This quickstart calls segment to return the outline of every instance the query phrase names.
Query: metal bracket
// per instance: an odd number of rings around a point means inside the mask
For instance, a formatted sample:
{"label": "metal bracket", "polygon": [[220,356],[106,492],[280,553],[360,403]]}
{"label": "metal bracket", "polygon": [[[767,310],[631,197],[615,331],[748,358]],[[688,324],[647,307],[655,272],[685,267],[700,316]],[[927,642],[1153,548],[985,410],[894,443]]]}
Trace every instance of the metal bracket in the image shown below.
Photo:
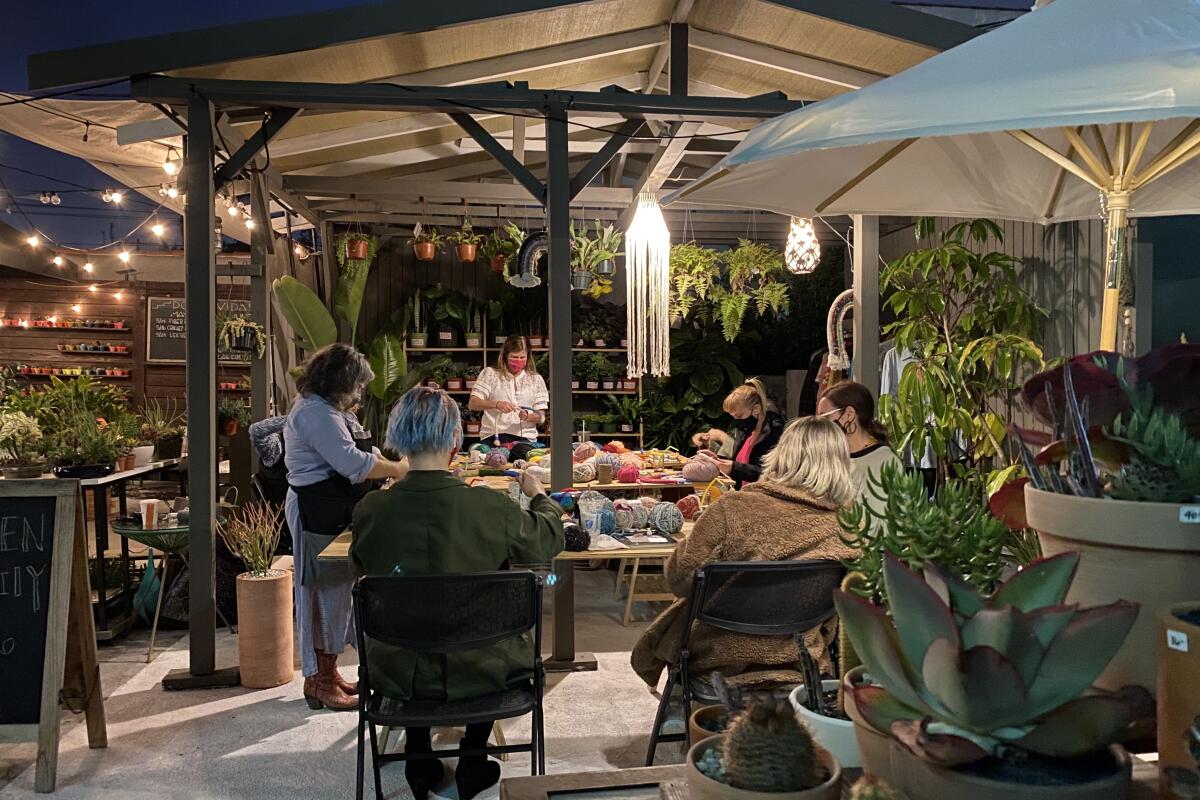
{"label": "metal bracket", "polygon": [[627,120],[617,129],[603,146],[571,180],[569,187],[569,198],[573,200],[608,164],[621,148],[635,135],[641,130],[645,122],[639,119]]}
{"label": "metal bracket", "polygon": [[546,204],[547,193],[545,185],[523,164],[516,159],[509,150],[502,145],[481,125],[468,114],[463,112],[453,112],[448,115],[487,152],[494,158],[542,205]]}
{"label": "metal bracket", "polygon": [[215,170],[214,177],[215,192],[219,192],[244,169],[283,128],[301,111],[297,108],[273,109],[258,131],[250,137],[232,154],[228,160]]}

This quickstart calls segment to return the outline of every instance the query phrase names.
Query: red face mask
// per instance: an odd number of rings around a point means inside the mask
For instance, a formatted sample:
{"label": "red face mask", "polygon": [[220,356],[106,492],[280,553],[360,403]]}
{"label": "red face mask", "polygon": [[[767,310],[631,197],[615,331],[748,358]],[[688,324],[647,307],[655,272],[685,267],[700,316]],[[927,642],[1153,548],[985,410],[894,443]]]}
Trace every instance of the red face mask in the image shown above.
{"label": "red face mask", "polygon": [[507,367],[511,374],[516,375],[525,369],[527,364],[527,357],[515,358],[517,357],[509,357],[507,360]]}

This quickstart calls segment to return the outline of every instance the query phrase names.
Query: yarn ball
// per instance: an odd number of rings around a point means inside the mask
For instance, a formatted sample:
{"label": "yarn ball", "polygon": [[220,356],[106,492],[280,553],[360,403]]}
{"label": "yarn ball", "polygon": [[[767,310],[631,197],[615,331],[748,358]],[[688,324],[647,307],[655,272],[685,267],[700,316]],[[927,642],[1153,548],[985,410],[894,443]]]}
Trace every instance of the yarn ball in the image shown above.
{"label": "yarn ball", "polygon": [[536,478],[544,484],[548,482],[550,477],[549,471],[543,467],[538,465],[528,465],[525,469],[528,473]]}
{"label": "yarn ball", "polygon": [[575,508],[575,495],[571,492],[564,491],[560,492],[554,492],[550,494],[550,498],[556,502],[566,512],[572,512]]}
{"label": "yarn ball", "polygon": [[647,512],[647,513],[662,501],[658,498],[644,495],[637,499]]}
{"label": "yarn ball", "polygon": [[482,442],[471,445],[468,450],[469,453],[479,453],[485,455],[490,451],[491,446]]}
{"label": "yarn ball", "polygon": [[646,462],[637,454],[633,452],[627,452],[620,455],[620,458],[622,466],[634,466],[641,470],[646,468]]}
{"label": "yarn ball", "polygon": [[507,463],[507,452],[502,452],[503,448],[497,448],[486,454],[484,463],[488,466],[493,467],[504,467]]}
{"label": "yarn ball", "polygon": [[588,550],[590,546],[590,535],[577,524],[573,523],[568,523],[564,525],[565,546],[567,551],[574,552],[580,552]]}
{"label": "yarn ball", "polygon": [[595,480],[596,474],[594,462],[587,460],[573,465],[572,474],[573,482],[580,483],[589,482]]}
{"label": "yarn ball", "polygon": [[615,473],[622,465],[619,455],[608,452],[600,452],[595,457],[595,462],[598,467],[601,464],[609,464],[613,469]]}
{"label": "yarn ball", "polygon": [[614,440],[609,442],[602,448],[604,452],[608,453],[621,454],[627,452],[628,450],[624,443],[618,440]]}
{"label": "yarn ball", "polygon": [[640,471],[636,466],[630,465],[620,466],[616,473],[616,480],[620,483],[637,483],[640,476]]}
{"label": "yarn ball", "polygon": [[621,499],[614,502],[614,516],[617,527],[621,529],[637,529],[646,527],[648,511],[640,502]]}
{"label": "yarn ball", "polygon": [[591,458],[596,455],[597,451],[596,445],[591,442],[582,442],[575,448],[572,456],[575,463],[579,463]]}
{"label": "yarn ball", "polygon": [[676,502],[676,506],[683,515],[685,520],[693,520],[699,514],[701,509],[699,497],[695,494],[691,494],[682,498]]}
{"label": "yarn ball", "polygon": [[685,479],[695,483],[707,483],[716,478],[719,472],[716,464],[709,460],[705,459],[694,459],[683,465],[682,474]]}
{"label": "yarn ball", "polygon": [[476,450],[472,448],[469,453],[468,458],[468,464],[475,465],[483,464],[487,456],[485,451]]}
{"label": "yarn ball", "polygon": [[495,446],[489,451],[489,455],[499,452],[505,461],[502,463],[508,463],[511,455],[511,451],[508,448],[500,446]]}
{"label": "yarn ball", "polygon": [[651,528],[666,534],[675,534],[684,526],[684,516],[682,512],[675,504],[667,502],[658,502],[650,511],[648,517],[648,523]]}
{"label": "yarn ball", "polygon": [[527,457],[531,462],[535,462],[548,455],[549,451],[545,448],[535,448],[528,451]]}

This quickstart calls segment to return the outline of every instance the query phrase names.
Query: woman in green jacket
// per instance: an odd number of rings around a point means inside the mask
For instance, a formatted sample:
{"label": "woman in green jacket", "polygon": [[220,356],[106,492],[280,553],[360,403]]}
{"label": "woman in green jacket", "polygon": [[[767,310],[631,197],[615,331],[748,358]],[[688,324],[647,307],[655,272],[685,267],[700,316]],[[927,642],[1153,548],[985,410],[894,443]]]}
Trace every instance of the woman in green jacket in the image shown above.
{"label": "woman in green jacket", "polygon": [[[519,478],[522,491],[531,501],[526,512],[504,494],[488,488],[468,486],[448,473],[449,464],[462,442],[459,407],[444,391],[422,387],[410,390],[395,406],[388,424],[388,446],[408,457],[411,468],[407,476],[386,490],[369,493],[355,509],[350,558],[356,575],[420,575],[495,571],[509,562],[529,564],[548,562],[565,547],[560,507],[546,496],[540,480],[526,473]],[[497,692],[529,680],[533,661],[533,641],[528,636],[484,649],[443,655],[425,655],[368,641],[365,655],[372,674],[372,688],[396,699],[458,700]],[[467,800],[499,781],[500,765],[482,756],[460,758],[456,775],[459,798]],[[442,779],[443,767],[439,760],[407,760],[405,774],[415,797],[420,800]],[[406,728],[406,753],[431,752],[430,728]],[[467,725],[463,748],[480,748],[486,745],[492,722]]]}

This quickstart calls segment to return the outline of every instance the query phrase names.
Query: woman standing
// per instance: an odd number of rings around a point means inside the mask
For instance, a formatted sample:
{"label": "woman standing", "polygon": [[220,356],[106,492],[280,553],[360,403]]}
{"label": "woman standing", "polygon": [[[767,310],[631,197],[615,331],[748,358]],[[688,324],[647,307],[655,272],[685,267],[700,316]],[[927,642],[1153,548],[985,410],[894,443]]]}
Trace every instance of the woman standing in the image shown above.
{"label": "woman standing", "polygon": [[483,413],[480,434],[482,441],[497,440],[505,446],[515,443],[536,441],[539,426],[545,421],[549,404],[549,395],[544,379],[537,373],[526,337],[514,334],[506,340],[500,351],[495,367],[487,367],[482,371],[472,391],[468,404],[470,410]]}
{"label": "woman standing", "polygon": [[299,393],[283,428],[283,439],[289,486],[284,511],[294,538],[295,607],[302,661],[305,697],[311,709],[353,710],[356,706],[357,684],[344,681],[337,671],[337,659],[346,644],[353,644],[351,588],[353,578],[346,566],[320,564],[316,558],[323,546],[350,526],[354,507],[371,487],[365,482],[385,478],[402,478],[408,471],[407,463],[387,460],[372,447],[370,437],[351,412],[374,375],[365,357],[352,347],[338,343],[320,349],[309,358],[297,383]]}
{"label": "woman standing", "polygon": [[878,474],[883,465],[900,461],[889,445],[887,432],[875,417],[875,401],[869,389],[864,384],[846,380],[833,385],[821,397],[817,406],[818,416],[834,422],[845,434],[850,452],[852,478],[859,496],[864,494],[869,476]]}
{"label": "woman standing", "polygon": [[[756,481],[761,474],[765,457],[776,446],[785,427],[785,420],[768,398],[764,385],[759,378],[750,378],[730,392],[724,400],[724,410],[734,418],[734,430],[732,434],[716,429],[696,434],[693,438],[694,445],[707,449],[700,452],[699,456],[714,462],[722,473],[735,480],[739,485]],[[733,458],[725,458],[715,454],[727,447]]]}

